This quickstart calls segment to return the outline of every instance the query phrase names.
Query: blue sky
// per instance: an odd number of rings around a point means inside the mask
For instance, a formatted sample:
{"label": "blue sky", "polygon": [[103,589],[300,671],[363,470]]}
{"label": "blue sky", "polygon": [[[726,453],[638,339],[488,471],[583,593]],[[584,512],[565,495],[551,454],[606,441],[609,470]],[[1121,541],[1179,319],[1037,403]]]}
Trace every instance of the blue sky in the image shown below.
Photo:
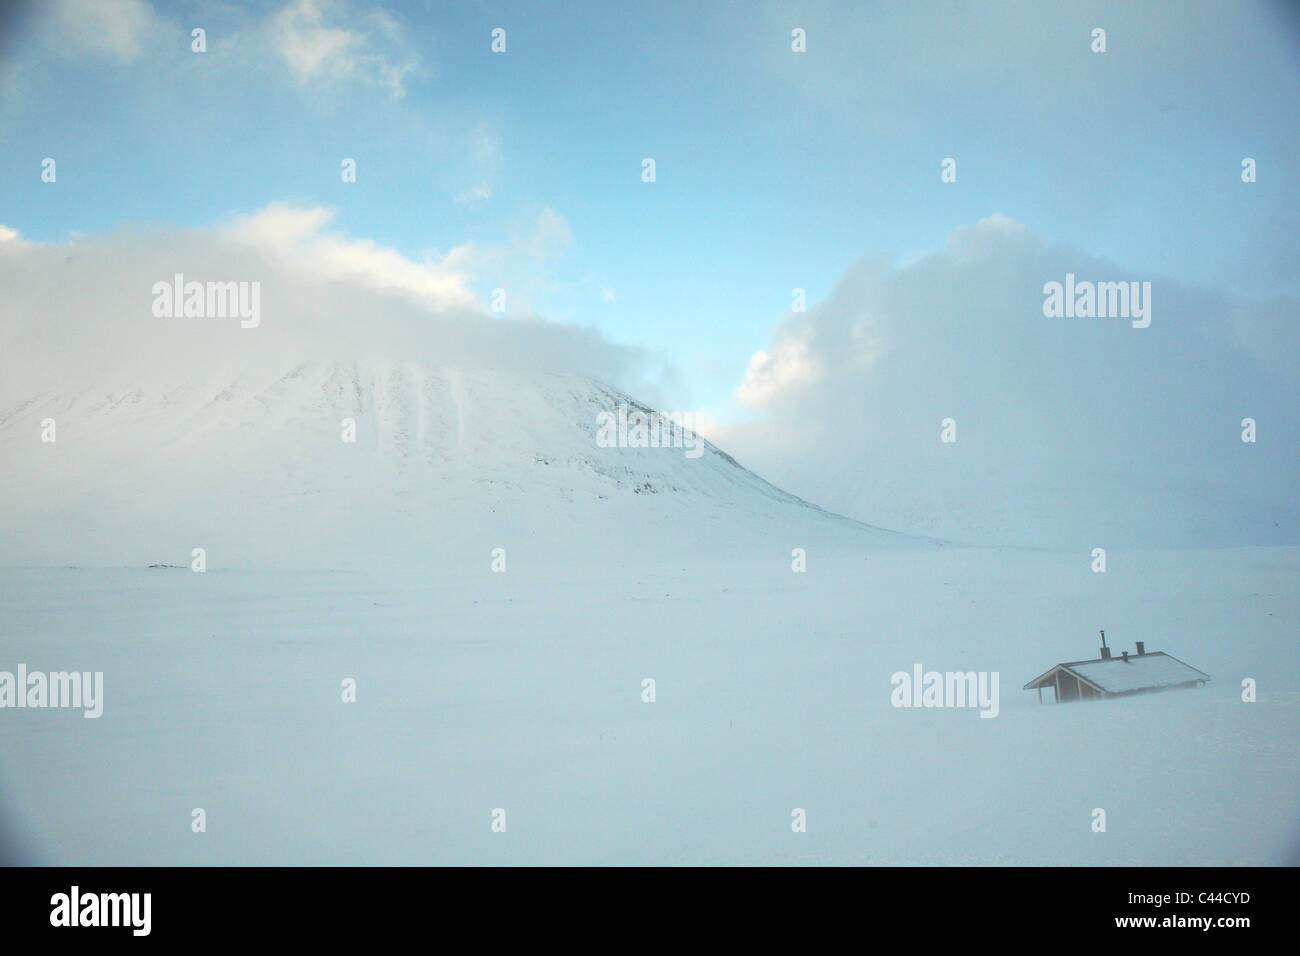
{"label": "blue sky", "polygon": [[[1122,265],[1136,277],[1165,276],[1249,301],[1300,293],[1300,203],[1297,194],[1298,22],[1284,4],[1216,4],[818,3],[415,3],[387,6],[332,0],[240,4],[59,1],[6,14],[0,72],[0,223],[31,240],[51,242],[135,224],[210,225],[281,202],[335,210],[330,228],[421,261],[468,245],[507,251],[478,265],[471,284],[481,297],[505,287],[515,309],[596,328],[616,342],[653,349],[679,370],[678,402],[702,406],[726,421],[749,414],[732,397],[753,355],[790,310],[792,287],[806,288],[810,304],[826,299],[855,260],[875,252],[903,261],[942,248],[951,231],[999,212],[1043,238]],[[57,185],[40,182],[40,162],[57,158]],[[1239,181],[1244,156],[1258,161],[1258,183]],[[340,182],[342,158],[357,159],[357,183]],[[944,157],[957,159],[957,183],[939,181]],[[207,53],[190,52],[193,27],[207,30]],[[1108,31],[1105,54],[1090,50],[1093,27]],[[494,27],[507,30],[504,55],[489,50]],[[807,30],[807,53],[790,50],[794,27]],[[640,181],[644,156],[657,161],[657,182]]]}

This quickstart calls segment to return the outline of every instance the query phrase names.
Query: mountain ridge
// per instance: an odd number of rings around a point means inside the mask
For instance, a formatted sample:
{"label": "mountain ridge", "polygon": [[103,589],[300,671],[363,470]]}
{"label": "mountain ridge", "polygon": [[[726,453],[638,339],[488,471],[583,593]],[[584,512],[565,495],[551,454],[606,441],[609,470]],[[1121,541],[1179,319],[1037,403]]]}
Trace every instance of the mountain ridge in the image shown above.
{"label": "mountain ridge", "polygon": [[[870,546],[912,540],[823,509],[773,485],[700,436],[702,454],[694,460],[680,447],[601,447],[596,438],[598,416],[621,406],[649,416],[659,413],[618,389],[574,373],[510,371],[416,361],[296,359],[269,373],[264,369],[125,385],[88,385],[73,391],[52,390],[0,409],[0,459],[8,463],[10,485],[0,522],[14,530],[0,556],[9,563],[87,563],[99,551],[131,563],[174,563],[186,540],[215,540],[226,549],[243,538],[243,561],[260,538],[262,553],[298,564],[313,553],[328,564],[354,552],[373,562],[391,554],[408,564],[429,537],[467,547],[499,538],[580,538],[645,523],[697,549],[702,544],[686,525],[710,525],[740,546],[766,535],[824,534]],[[41,442],[45,422],[53,419],[55,441]]]}

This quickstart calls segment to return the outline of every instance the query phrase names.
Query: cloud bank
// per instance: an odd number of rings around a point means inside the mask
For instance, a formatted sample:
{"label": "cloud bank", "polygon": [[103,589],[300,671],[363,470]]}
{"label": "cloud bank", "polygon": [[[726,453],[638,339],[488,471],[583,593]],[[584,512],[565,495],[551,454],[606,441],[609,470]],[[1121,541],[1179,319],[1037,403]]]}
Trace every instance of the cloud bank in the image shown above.
{"label": "cloud bank", "polygon": [[[734,395],[753,415],[748,425],[709,424],[707,435],[765,478],[824,507],[881,526],[977,542],[1096,548],[1300,543],[1296,465],[1300,310],[1292,299],[1232,300],[1045,242],[1026,226],[997,215],[953,231],[942,250],[905,262],[869,255],[850,268],[826,301],[786,317],[752,359]],[[52,392],[235,375],[308,359],[407,359],[435,365],[575,373],[616,386],[656,406],[677,375],[654,353],[618,345],[585,328],[495,314],[482,302],[481,278],[529,268],[571,240],[563,218],[544,208],[509,241],[465,245],[418,259],[335,228],[329,209],[276,203],[207,229],[123,230],[56,243],[35,243],[0,227],[0,372],[0,399],[10,406]],[[179,275],[198,282],[258,282],[262,320],[255,330],[223,318],[158,318],[151,310],[153,286]],[[1045,288],[1070,277],[1079,284],[1150,283],[1148,328],[1121,316],[1061,318],[1045,315]]]}
{"label": "cloud bank", "polygon": [[[14,229],[0,226],[0,285],[7,291],[0,303],[0,399],[14,403],[50,392],[224,375],[250,368],[281,368],[286,360],[376,358],[424,361],[434,365],[565,372],[595,378],[654,399],[663,369],[661,357],[612,343],[590,329],[553,323],[513,309],[508,317],[490,311],[473,289],[485,272],[497,279],[517,268],[527,276],[568,232],[562,219],[546,208],[520,237],[497,244],[476,242],[418,260],[373,240],[352,237],[332,225],[328,208],[273,203],[255,212],[205,229],[123,229],[52,244],[28,241]],[[171,283],[177,274],[199,283],[259,283],[261,316],[256,328],[242,328],[238,318],[159,317],[152,312],[155,283]]]}
{"label": "cloud bank", "polygon": [[[746,464],[797,494],[864,520],[971,540],[1090,545],[1205,545],[1300,541],[1296,501],[1300,350],[1300,306],[1293,300],[1233,301],[1044,242],[1027,227],[997,215],[952,232],[944,249],[902,265],[884,257],[865,257],[849,270],[827,300],[780,323],[767,346],[756,352],[734,396],[756,414],[756,423],[711,434]],[[1045,286],[1071,275],[1082,283],[1151,282],[1151,325],[1140,329],[1125,317],[1051,318],[1044,315]],[[1256,442],[1241,441],[1247,417],[1257,424]],[[943,420],[952,418],[955,441],[942,441]]]}

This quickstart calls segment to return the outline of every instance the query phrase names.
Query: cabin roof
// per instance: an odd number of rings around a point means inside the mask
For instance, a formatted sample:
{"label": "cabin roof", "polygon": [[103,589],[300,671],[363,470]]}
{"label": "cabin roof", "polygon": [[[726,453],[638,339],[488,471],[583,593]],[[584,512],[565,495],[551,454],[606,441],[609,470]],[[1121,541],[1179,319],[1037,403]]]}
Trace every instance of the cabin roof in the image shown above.
{"label": "cabin roof", "polygon": [[1154,689],[1210,680],[1209,675],[1163,652],[1150,652],[1146,654],[1062,663],[1057,665],[1025,685],[1024,690],[1052,684],[1058,669],[1066,670],[1104,693],[1115,694]]}

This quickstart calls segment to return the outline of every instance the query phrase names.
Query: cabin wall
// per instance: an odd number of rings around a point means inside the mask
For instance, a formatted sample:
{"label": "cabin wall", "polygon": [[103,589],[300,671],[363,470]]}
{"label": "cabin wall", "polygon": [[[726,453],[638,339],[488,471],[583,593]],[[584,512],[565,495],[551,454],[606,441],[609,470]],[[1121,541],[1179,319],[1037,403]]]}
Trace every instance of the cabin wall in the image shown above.
{"label": "cabin wall", "polygon": [[1067,672],[1062,671],[1058,675],[1055,684],[1060,689],[1056,698],[1057,702],[1064,702],[1099,699],[1104,695],[1093,687]]}
{"label": "cabin wall", "polygon": [[1080,685],[1077,679],[1068,673],[1062,672],[1058,676],[1059,690],[1059,702],[1066,702],[1078,700],[1080,696]]}

